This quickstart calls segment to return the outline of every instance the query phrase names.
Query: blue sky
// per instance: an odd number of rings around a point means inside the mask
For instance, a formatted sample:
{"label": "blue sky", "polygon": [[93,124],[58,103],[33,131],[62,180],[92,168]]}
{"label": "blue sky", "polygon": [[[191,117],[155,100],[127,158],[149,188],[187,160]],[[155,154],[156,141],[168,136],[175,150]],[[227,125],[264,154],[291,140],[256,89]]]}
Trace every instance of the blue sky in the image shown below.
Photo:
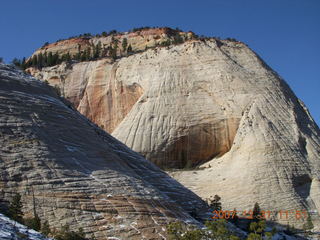
{"label": "blue sky", "polygon": [[320,0],[177,0],[163,0],[159,1],[135,0],[127,1],[85,0],[11,0],[1,2],[0,17],[1,36],[0,41],[0,56],[7,62],[11,61],[13,57],[29,56],[36,49],[48,41],[49,42],[86,32],[97,33],[114,29],[125,31],[134,27],[147,26],[161,26],[178,27],[184,30],[191,30],[200,35],[227,37],[233,37],[246,43],[255,51],[276,71],[287,81],[298,97],[304,101],[318,124],[320,123],[320,109],[318,105],[320,101],[320,60]]}

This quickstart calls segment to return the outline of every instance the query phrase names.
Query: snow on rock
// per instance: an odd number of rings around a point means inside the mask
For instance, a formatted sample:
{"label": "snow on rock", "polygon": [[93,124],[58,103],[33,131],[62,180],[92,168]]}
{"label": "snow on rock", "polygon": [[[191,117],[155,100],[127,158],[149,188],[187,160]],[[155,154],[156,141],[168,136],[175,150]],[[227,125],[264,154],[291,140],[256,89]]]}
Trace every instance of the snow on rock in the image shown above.
{"label": "snow on rock", "polygon": [[52,238],[47,238],[38,232],[34,230],[30,229],[25,226],[10,219],[2,214],[0,214],[0,239],[3,240],[18,240],[22,239],[35,240],[49,240]]}

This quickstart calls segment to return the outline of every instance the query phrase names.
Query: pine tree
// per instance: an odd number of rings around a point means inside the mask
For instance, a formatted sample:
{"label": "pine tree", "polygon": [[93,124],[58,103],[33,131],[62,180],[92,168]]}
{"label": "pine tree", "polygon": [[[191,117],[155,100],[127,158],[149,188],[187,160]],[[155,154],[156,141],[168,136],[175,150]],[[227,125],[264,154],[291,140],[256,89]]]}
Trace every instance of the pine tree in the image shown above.
{"label": "pine tree", "polygon": [[116,49],[111,46],[110,45],[108,49],[109,53],[109,56],[114,60],[117,58]]}
{"label": "pine tree", "polygon": [[81,59],[81,53],[78,49],[78,53],[74,56],[74,59],[80,61]]}
{"label": "pine tree", "polygon": [[32,67],[36,67],[38,63],[38,56],[36,55],[35,54],[32,58],[31,65]]}
{"label": "pine tree", "polygon": [[85,57],[85,61],[87,61],[91,60],[91,49],[89,46],[86,50]]}
{"label": "pine tree", "polygon": [[47,52],[45,52],[43,56],[43,67],[47,67],[48,65],[48,59]]}
{"label": "pine tree", "polygon": [[67,52],[66,57],[66,61],[69,62],[71,61],[71,56],[69,52]]}
{"label": "pine tree", "polygon": [[222,209],[222,205],[220,201],[221,199],[221,197],[217,195],[215,195],[213,200],[211,200],[211,202],[209,204],[213,211],[220,211]]}
{"label": "pine tree", "polygon": [[52,65],[56,65],[59,64],[60,60],[58,53],[56,52],[53,56]]}
{"label": "pine tree", "polygon": [[3,63],[3,59],[4,58],[0,57],[0,63]]}
{"label": "pine tree", "polygon": [[234,223],[236,226],[239,220],[239,218],[237,214],[237,210],[235,209],[233,210],[234,214],[233,212],[233,217],[230,218],[230,222]]}
{"label": "pine tree", "polygon": [[21,67],[24,71],[26,68],[26,59],[24,56],[21,62]]}
{"label": "pine tree", "polygon": [[12,60],[12,64],[13,64],[18,67],[21,67],[21,63],[19,59],[15,58]]}
{"label": "pine tree", "polygon": [[32,187],[33,203],[33,209],[34,217],[31,222],[32,224],[31,228],[37,231],[39,231],[41,228],[41,221],[36,211],[36,203],[33,187]]}
{"label": "pine tree", "polygon": [[132,53],[132,47],[130,43],[127,49],[127,53]]}
{"label": "pine tree", "polygon": [[38,55],[38,61],[37,66],[39,69],[43,67],[43,55],[44,54],[40,53]]}
{"label": "pine tree", "polygon": [[261,210],[259,204],[257,202],[254,204],[253,213],[253,219],[260,219],[261,217]]}
{"label": "pine tree", "polygon": [[174,44],[178,44],[183,43],[183,39],[180,34],[178,34],[174,36],[173,44],[174,42]]}
{"label": "pine tree", "polygon": [[100,57],[101,55],[101,51],[102,47],[101,46],[101,42],[99,41],[97,45],[94,47],[93,58],[96,59]]}
{"label": "pine tree", "polygon": [[49,52],[48,55],[48,59],[47,60],[48,66],[53,66],[54,65],[53,62],[53,56],[52,52]]}
{"label": "pine tree", "polygon": [[122,42],[122,47],[124,54],[126,52],[128,44],[127,38],[124,38]]}
{"label": "pine tree", "polygon": [[23,218],[22,205],[23,207],[21,200],[21,196],[18,192],[13,198],[11,202],[9,207],[8,212],[9,217],[18,222],[23,223]]}

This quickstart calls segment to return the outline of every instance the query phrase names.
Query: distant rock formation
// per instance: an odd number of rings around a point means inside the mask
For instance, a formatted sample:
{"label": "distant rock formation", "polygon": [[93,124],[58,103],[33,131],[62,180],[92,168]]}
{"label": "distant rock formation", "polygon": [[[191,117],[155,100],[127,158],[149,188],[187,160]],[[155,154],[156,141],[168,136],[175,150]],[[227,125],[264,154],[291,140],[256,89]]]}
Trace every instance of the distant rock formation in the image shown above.
{"label": "distant rock formation", "polygon": [[194,217],[204,217],[207,212],[206,204],[197,196],[157,167],[96,126],[57,96],[50,86],[8,66],[0,63],[0,188],[0,202],[2,207],[17,192],[21,194],[26,217],[32,217],[34,207],[42,221],[47,220],[52,228],[58,228],[68,223],[71,230],[78,230],[81,226],[88,237],[95,236],[96,239],[106,239],[110,237],[117,237],[125,239],[162,239],[166,235],[165,226],[169,222],[178,220],[198,224]]}
{"label": "distant rock formation", "polygon": [[[203,170],[175,172],[171,175],[204,198],[217,194],[221,196],[224,208],[249,209],[257,202],[266,210],[277,211],[290,209],[299,210],[320,211],[320,130],[303,104],[294,94],[287,84],[250,49],[243,43],[232,40],[222,40],[211,38],[188,40],[181,44],[155,48],[122,58],[114,62],[106,58],[95,61],[77,63],[63,64],[39,70],[29,69],[33,75],[59,87],[63,95],[72,102],[79,111],[131,148],[164,169],[180,168],[181,169],[198,167]],[[289,222],[301,226],[304,221],[296,221],[295,217],[280,220],[278,215],[273,218],[285,224]],[[317,222],[320,216],[316,213],[312,215]]]}

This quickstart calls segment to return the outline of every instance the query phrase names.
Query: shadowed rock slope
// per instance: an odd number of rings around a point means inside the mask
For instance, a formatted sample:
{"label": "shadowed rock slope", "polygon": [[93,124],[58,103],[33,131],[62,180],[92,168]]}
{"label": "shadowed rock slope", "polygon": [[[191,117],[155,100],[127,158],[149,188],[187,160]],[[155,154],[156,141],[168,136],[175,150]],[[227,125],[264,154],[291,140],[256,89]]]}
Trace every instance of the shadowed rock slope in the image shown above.
{"label": "shadowed rock slope", "polygon": [[3,240],[27,240],[25,239],[32,240],[52,240],[54,239],[44,237],[42,234],[31,229],[27,228],[27,227],[12,220],[1,214],[0,215],[0,239]]}
{"label": "shadowed rock slope", "polygon": [[200,216],[206,211],[204,202],[157,167],[103,131],[76,111],[69,107],[45,84],[8,66],[0,64],[0,176],[0,191],[1,206],[17,192],[21,193],[24,206],[25,217],[32,216],[34,200],[37,213],[42,220],[48,220],[51,227],[58,228],[67,223],[71,228],[76,230],[81,226],[90,237],[94,235],[98,239],[108,239],[108,237],[117,237],[125,239],[162,239],[165,234],[164,224],[178,219],[192,223],[198,223],[188,214],[198,212]]}
{"label": "shadowed rock slope", "polygon": [[[175,172],[171,175],[204,198],[218,193],[222,198],[224,208],[231,210],[235,208],[242,210],[250,208],[257,202],[266,210],[277,212],[281,210],[299,210],[320,211],[320,134],[319,129],[303,104],[295,95],[286,83],[251,50],[244,43],[228,40],[208,39],[206,40],[189,40],[181,44],[167,47],[158,47],[111,62],[106,59],[90,62],[63,64],[40,70],[35,70],[33,74],[59,87],[66,98],[73,102],[76,108],[128,146],[163,168],[190,168],[198,166],[204,170]],[[291,222],[301,226],[303,220],[296,221],[294,214],[290,214],[290,219],[279,219],[279,215],[272,218],[283,223]],[[318,213],[312,213],[315,219],[319,218]]]}

